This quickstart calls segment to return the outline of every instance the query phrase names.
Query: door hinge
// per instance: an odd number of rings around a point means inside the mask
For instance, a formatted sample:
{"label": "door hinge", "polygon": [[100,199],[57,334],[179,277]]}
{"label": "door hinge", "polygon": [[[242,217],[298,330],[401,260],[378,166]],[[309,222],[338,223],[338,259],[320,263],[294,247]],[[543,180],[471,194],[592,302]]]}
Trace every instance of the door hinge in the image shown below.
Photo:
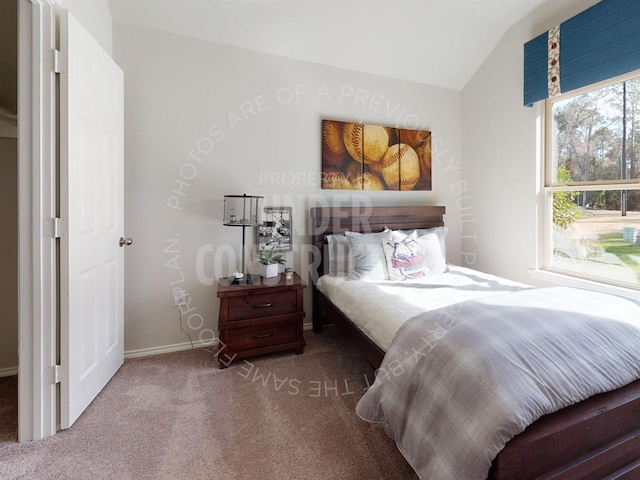
{"label": "door hinge", "polygon": [[67,54],[55,49],[51,51],[51,57],[50,68],[53,73],[67,73],[67,69],[68,65],[67,60]]}
{"label": "door hinge", "polygon": [[51,384],[56,384],[60,383],[67,378],[67,370],[60,365],[54,365],[50,370],[50,377],[49,379]]}
{"label": "door hinge", "polygon": [[63,219],[59,218],[44,219],[44,234],[46,238],[51,238],[53,239],[62,237],[66,232],[66,223]]}

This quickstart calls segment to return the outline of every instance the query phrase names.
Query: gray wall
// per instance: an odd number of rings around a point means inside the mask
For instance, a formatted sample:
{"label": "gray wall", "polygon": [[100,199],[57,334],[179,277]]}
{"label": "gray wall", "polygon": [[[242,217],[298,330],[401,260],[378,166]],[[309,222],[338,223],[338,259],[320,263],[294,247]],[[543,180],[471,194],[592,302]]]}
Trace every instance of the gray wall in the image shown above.
{"label": "gray wall", "polygon": [[0,106],[14,113],[17,111],[17,0],[2,0],[0,3]]}
{"label": "gray wall", "polygon": [[[114,22],[113,56],[125,73],[125,174],[126,232],[135,242],[126,252],[125,351],[186,342],[187,338],[179,329],[178,311],[173,305],[172,288],[179,285],[191,294],[191,333],[197,339],[202,332],[206,340],[216,330],[219,305],[215,285],[206,279],[230,274],[235,266],[225,253],[237,251],[242,231],[221,225],[223,195],[242,193],[266,195],[264,204],[293,206],[295,251],[287,256],[289,264],[305,276],[308,256],[302,246],[309,243],[308,209],[311,204],[369,202],[379,205],[445,205],[450,229],[449,260],[460,263],[460,234],[456,187],[460,180],[461,118],[461,92],[309,63],[130,26]],[[433,130],[434,144],[433,192],[378,192],[364,193],[320,190],[320,127],[322,118],[346,120]],[[311,288],[306,289],[307,322],[311,321]],[[254,242],[253,232],[249,232],[248,244]]]}
{"label": "gray wall", "polygon": [[541,105],[528,108],[523,106],[523,44],[529,40],[596,3],[596,0],[566,0],[562,2],[549,2],[517,24],[508,31],[463,91],[463,175],[468,185],[468,203],[475,222],[466,224],[462,235],[473,234],[475,239],[464,239],[462,247],[477,254],[473,268],[527,283],[535,283],[528,274],[528,269],[536,267],[536,248],[539,235],[536,227],[539,208],[539,165],[543,152],[539,141]]}
{"label": "gray wall", "polygon": [[107,0],[58,0],[58,4],[62,7],[70,11],[74,16],[95,39],[108,54],[112,55],[112,18],[108,2]]}
{"label": "gray wall", "polygon": [[17,140],[13,138],[0,138],[0,225],[2,225],[2,235],[0,235],[0,289],[2,301],[0,303],[0,370],[17,367],[18,320],[17,309],[17,211]]}
{"label": "gray wall", "polygon": [[[2,300],[0,304],[0,370],[17,368],[18,317],[17,312],[17,142],[15,138],[2,138],[0,133],[0,225],[2,225],[2,234],[0,238],[0,289]],[[5,0],[0,2],[0,106],[12,112],[17,112],[17,0]],[[0,124],[0,132],[10,132],[15,137],[15,129],[6,128],[4,124]]]}

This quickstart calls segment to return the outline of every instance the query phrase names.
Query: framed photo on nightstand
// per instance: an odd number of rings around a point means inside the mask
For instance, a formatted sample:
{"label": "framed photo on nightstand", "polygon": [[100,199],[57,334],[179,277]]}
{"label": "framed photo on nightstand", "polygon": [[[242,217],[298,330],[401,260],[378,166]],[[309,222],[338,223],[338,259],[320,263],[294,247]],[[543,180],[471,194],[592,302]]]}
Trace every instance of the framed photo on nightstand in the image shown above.
{"label": "framed photo on nightstand", "polygon": [[258,228],[258,251],[262,250],[266,248],[272,248],[276,251],[292,251],[292,230],[291,226],[292,216],[292,207],[264,207],[263,212],[263,223]]}

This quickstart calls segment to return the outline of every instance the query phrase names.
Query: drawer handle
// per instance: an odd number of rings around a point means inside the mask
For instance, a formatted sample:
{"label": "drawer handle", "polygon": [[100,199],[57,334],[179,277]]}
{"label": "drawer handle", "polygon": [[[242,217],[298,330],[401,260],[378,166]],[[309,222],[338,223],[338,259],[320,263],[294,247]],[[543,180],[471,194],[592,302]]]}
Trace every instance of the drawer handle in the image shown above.
{"label": "drawer handle", "polygon": [[271,301],[270,303],[260,304],[252,304],[253,308],[267,308],[272,306],[273,304]]}
{"label": "drawer handle", "polygon": [[273,336],[273,333],[269,332],[270,333],[258,334],[254,334],[254,338],[267,338]]}

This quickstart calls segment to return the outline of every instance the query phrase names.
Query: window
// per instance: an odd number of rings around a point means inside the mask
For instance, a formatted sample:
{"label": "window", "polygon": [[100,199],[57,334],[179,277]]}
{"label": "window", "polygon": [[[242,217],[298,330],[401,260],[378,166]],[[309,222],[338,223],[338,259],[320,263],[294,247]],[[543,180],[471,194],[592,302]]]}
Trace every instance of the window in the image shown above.
{"label": "window", "polygon": [[545,269],[611,284],[640,289],[640,71],[633,76],[546,100],[547,147],[545,181]]}

